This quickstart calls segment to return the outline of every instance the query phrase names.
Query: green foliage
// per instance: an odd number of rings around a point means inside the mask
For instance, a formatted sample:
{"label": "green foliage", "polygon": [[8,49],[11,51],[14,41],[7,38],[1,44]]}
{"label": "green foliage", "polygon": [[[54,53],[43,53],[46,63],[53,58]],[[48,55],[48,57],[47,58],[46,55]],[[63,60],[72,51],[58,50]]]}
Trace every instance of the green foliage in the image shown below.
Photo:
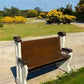
{"label": "green foliage", "polygon": [[67,5],[63,12],[65,14],[72,15],[72,5],[68,4]]}
{"label": "green foliage", "polygon": [[0,16],[3,16],[3,11],[0,11]]}
{"label": "green foliage", "polygon": [[4,17],[0,16],[0,22],[1,24],[1,19]]}
{"label": "green foliage", "polygon": [[36,10],[39,14],[41,12],[41,8],[40,7],[37,7],[33,9]]}
{"label": "green foliage", "polygon": [[63,12],[63,14],[73,15],[72,14],[73,10],[72,9],[72,5],[68,4],[67,3],[66,8],[62,7],[59,9],[57,10]]}
{"label": "green foliage", "polygon": [[3,27],[3,24],[0,23],[0,27]]}
{"label": "green foliage", "polygon": [[36,17],[38,14],[39,13],[35,10],[28,10],[27,15],[27,17],[30,17],[28,18],[32,17]]}
{"label": "green foliage", "polygon": [[84,82],[84,78],[83,80],[84,74],[84,68],[80,68],[82,69],[78,69],[77,71],[73,71],[73,70],[69,73],[65,73],[64,75],[60,77],[59,75],[57,80],[49,81],[42,84],[83,84]]}
{"label": "green foliage", "polygon": [[20,15],[26,17],[27,17],[27,14],[28,10],[20,10]]}
{"label": "green foliage", "polygon": [[12,6],[10,9],[5,7],[4,10],[4,16],[12,16],[12,17],[20,15],[20,10],[17,8]]}
{"label": "green foliage", "polygon": [[80,0],[79,3],[79,5],[84,4],[84,0]]}
{"label": "green foliage", "polygon": [[43,12],[42,12],[38,15],[41,16],[42,18],[46,18],[46,14]]}
{"label": "green foliage", "polygon": [[75,8],[78,14],[78,19],[82,21],[84,21],[84,0],[80,0],[78,4]]}
{"label": "green foliage", "polygon": [[64,7],[60,7],[62,8],[58,9],[58,11],[64,12],[65,8]]}

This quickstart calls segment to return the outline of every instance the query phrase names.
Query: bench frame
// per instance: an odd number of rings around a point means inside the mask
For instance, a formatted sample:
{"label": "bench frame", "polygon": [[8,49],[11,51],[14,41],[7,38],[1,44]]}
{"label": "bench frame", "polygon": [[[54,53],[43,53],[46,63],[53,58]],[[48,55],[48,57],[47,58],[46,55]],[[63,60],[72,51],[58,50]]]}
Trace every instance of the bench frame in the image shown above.
{"label": "bench frame", "polygon": [[[26,79],[27,81],[28,69],[27,62],[23,62],[21,59],[22,55],[21,57],[21,41],[22,41],[20,37],[21,36],[15,36],[14,38],[15,44],[16,58],[16,76],[17,74],[16,79],[16,83],[19,84],[27,84]],[[70,70],[69,64],[72,57],[72,49],[66,48],[65,47],[65,39],[66,33],[64,32],[58,32],[58,36],[60,37],[60,43],[61,49],[61,53],[65,54],[69,54],[70,56],[71,57],[63,61],[57,62],[56,65],[57,66],[61,69],[66,72],[70,72],[71,68]]]}

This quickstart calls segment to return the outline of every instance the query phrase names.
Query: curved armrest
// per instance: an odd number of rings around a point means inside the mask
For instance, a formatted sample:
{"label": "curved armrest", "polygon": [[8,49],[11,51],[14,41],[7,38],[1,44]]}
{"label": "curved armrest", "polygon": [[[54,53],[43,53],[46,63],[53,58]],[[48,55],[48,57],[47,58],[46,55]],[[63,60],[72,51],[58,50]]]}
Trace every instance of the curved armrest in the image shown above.
{"label": "curved armrest", "polygon": [[64,52],[68,52],[68,53],[72,52],[72,49],[68,48],[62,48],[63,53]]}
{"label": "curved armrest", "polygon": [[23,59],[18,58],[18,61],[24,64],[25,65],[29,63],[26,61],[21,60]]}

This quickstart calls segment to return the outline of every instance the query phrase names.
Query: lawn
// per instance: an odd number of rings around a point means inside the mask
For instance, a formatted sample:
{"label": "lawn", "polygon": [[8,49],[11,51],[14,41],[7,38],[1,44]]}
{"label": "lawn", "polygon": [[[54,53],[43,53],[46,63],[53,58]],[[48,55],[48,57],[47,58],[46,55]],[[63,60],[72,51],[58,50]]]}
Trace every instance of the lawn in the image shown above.
{"label": "lawn", "polygon": [[84,84],[84,68],[82,68],[80,69],[75,72],[67,73],[68,74],[65,73],[62,77],[58,77],[58,79],[57,80],[49,81],[41,84]]}
{"label": "lawn", "polygon": [[1,20],[1,19],[4,17],[0,16],[0,22]]}
{"label": "lawn", "polygon": [[27,37],[42,36],[46,35],[50,35],[57,34],[57,32],[62,31],[64,31],[68,33],[69,31],[69,33],[78,32],[84,32],[84,28],[78,27],[74,25],[62,24],[64,25],[57,25],[53,24],[51,25],[47,25],[44,23],[33,23],[31,24],[4,24],[4,27],[0,27],[0,41],[5,40],[12,40],[14,36],[21,36],[22,38]]}

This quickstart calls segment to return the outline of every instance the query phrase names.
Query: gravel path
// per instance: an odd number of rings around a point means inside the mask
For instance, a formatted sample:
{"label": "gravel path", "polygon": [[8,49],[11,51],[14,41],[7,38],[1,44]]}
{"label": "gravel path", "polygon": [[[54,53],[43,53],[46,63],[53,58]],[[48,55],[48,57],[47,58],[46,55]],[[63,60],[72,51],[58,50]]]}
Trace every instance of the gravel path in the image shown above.
{"label": "gravel path", "polygon": [[84,23],[80,23],[79,23],[74,22],[70,24],[73,24],[79,27],[83,27],[84,29]]}
{"label": "gravel path", "polygon": [[[15,81],[15,79],[11,70],[11,68],[15,66],[15,51],[14,42],[12,41],[1,41],[0,44],[0,84],[15,84],[14,79]],[[68,33],[66,37],[66,46],[73,49],[73,57],[70,64],[71,68],[76,69],[81,68],[79,67],[84,67],[84,33],[80,32],[82,33]],[[44,74],[41,76],[37,77],[33,79],[31,79],[27,82],[29,82],[29,84],[39,84],[39,80],[41,82],[45,80],[52,80],[50,79],[57,76],[54,74],[59,72],[58,68],[56,71],[55,69],[55,71]]]}

